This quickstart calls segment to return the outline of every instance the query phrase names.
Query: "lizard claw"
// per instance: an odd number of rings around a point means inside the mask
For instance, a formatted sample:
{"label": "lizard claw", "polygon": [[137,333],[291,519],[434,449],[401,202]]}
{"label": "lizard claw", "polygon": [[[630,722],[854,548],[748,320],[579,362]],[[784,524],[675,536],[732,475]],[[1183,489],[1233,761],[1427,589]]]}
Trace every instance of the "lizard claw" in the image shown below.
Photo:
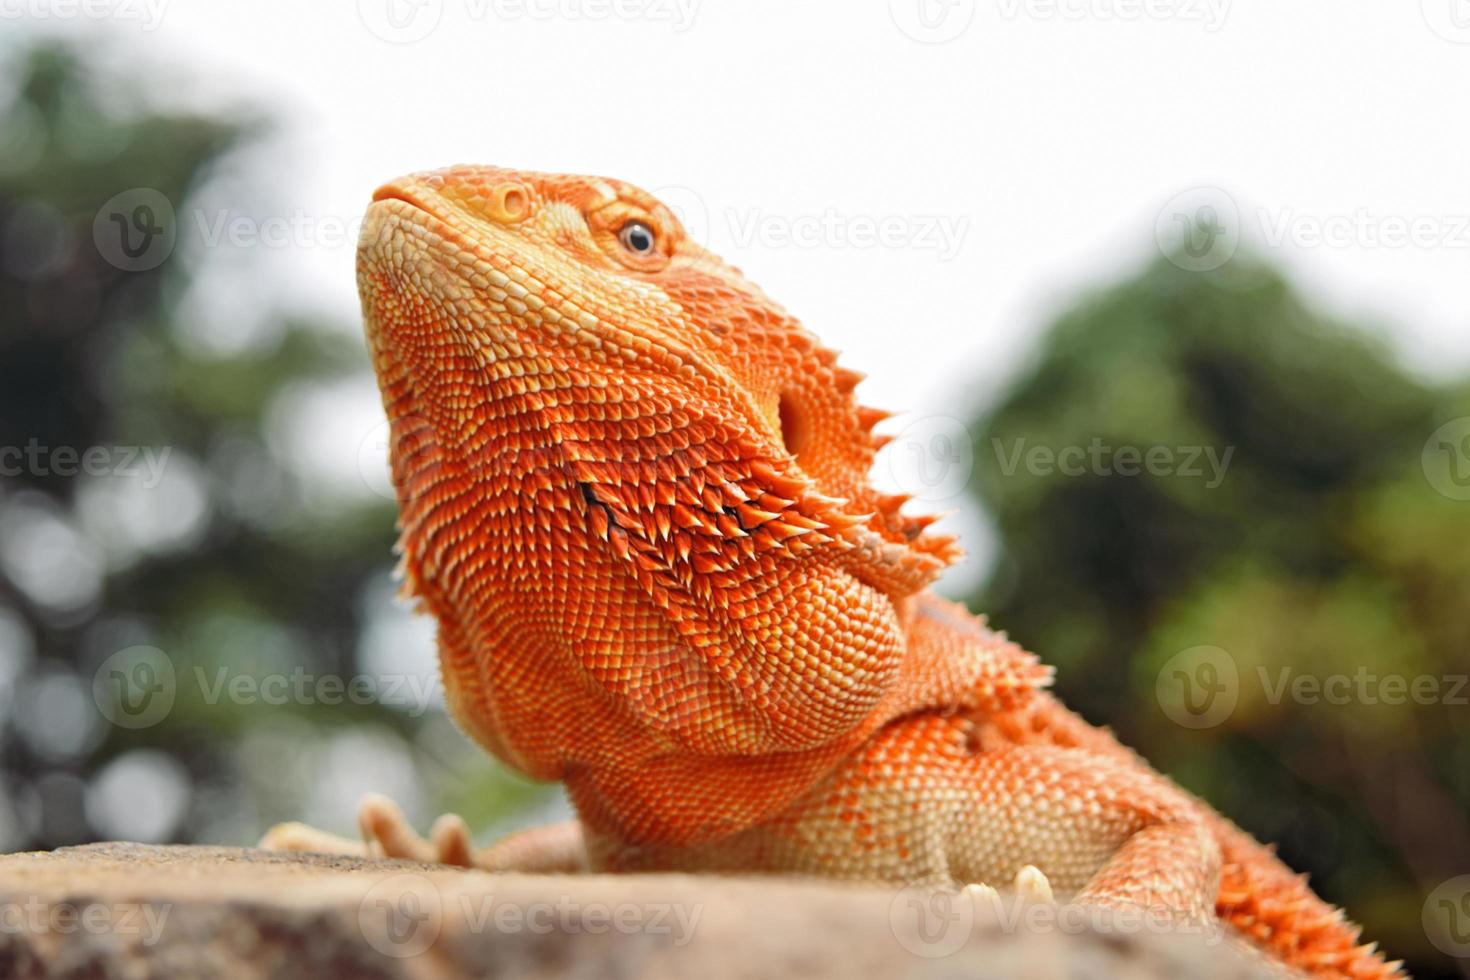
{"label": "lizard claw", "polygon": [[1046,875],[1034,865],[1026,865],[1017,872],[1014,881],[1014,890],[1027,902],[1043,904],[1054,904],[1055,901],[1052,888]]}
{"label": "lizard claw", "polygon": [[475,862],[474,847],[472,837],[468,826],[464,819],[455,813],[446,813],[437,818],[431,829],[430,840],[440,863],[465,867],[472,866]]}
{"label": "lizard claw", "polygon": [[963,886],[961,894],[977,903],[983,901],[994,903],[999,901],[999,892],[993,887],[984,883],[970,883]]}
{"label": "lizard claw", "polygon": [[[1055,898],[1048,878],[1041,870],[1033,865],[1025,865],[1016,874],[1011,887],[1008,891],[1014,893],[1026,904],[1055,904]],[[996,888],[986,883],[970,883],[963,886],[961,894],[978,905],[982,902],[987,902],[993,907],[999,908],[1001,901],[1001,894]]]}
{"label": "lizard claw", "polygon": [[473,849],[469,830],[463,819],[455,814],[445,814],[437,819],[427,840],[415,832],[398,806],[390,799],[380,794],[369,793],[359,803],[359,824],[365,846],[370,854],[388,858],[466,867],[473,863]]}

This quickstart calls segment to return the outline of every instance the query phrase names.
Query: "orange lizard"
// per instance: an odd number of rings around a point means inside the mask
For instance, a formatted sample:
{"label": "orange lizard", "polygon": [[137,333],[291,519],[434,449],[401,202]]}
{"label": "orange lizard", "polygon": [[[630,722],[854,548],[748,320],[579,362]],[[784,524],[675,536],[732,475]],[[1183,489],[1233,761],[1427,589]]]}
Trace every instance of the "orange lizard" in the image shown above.
{"label": "orange lizard", "polygon": [[[362,231],[357,264],[366,331],[392,432],[391,465],[400,505],[405,591],[436,617],[448,708],[468,733],[501,760],[534,778],[564,781],[580,820],[525,833],[476,854],[462,819],[445,816],[424,841],[385,799],[364,801],[362,828],[375,853],[491,868],[777,872],[901,883],[977,883],[1031,879],[1083,905],[1144,907],[1222,923],[1289,969],[1322,977],[1402,976],[1268,850],[1049,695],[1050,669],[962,608],[925,590],[958,550],[867,482],[884,413],[859,405],[852,394],[861,378],[735,269],[690,239],[666,206],[619,180],[463,166],[399,178],[376,191]],[[346,842],[292,823],[268,833],[266,846],[337,850]]]}

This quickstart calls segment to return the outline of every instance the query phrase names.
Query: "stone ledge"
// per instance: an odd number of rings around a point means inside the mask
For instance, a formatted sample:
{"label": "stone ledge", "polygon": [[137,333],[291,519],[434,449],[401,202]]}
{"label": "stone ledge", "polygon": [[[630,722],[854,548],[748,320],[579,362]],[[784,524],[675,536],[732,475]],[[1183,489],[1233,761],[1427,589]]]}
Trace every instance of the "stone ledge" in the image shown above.
{"label": "stone ledge", "polygon": [[554,976],[686,978],[903,976],[921,978],[1238,978],[1271,975],[1227,944],[1208,945],[1200,936],[1004,928],[985,915],[959,914],[947,905],[928,921],[930,945],[920,935],[910,893],[794,880],[673,875],[585,876],[491,874],[403,862],[229,848],[108,843],[0,857],[0,977],[175,978],[353,977],[416,980],[462,977]]}

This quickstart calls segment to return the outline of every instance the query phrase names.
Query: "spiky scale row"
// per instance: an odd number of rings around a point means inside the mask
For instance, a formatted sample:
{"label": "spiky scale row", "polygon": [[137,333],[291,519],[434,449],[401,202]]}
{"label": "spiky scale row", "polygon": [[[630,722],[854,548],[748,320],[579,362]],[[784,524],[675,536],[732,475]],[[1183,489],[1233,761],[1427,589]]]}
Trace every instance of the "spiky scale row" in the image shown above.
{"label": "spiky scale row", "polygon": [[[903,513],[908,497],[878,493],[867,480],[888,414],[855,401],[861,377],[731,267],[688,240],[670,212],[647,194],[615,181],[464,167],[401,179],[381,190],[366,222],[358,261],[366,324],[393,434],[392,463],[401,506],[405,587],[438,617],[447,699],[457,719],[492,752],[533,776],[566,780],[598,867],[796,871],[882,880],[1011,881],[1039,868],[1048,884],[1105,907],[1142,899],[1184,916],[1214,914],[1282,962],[1323,976],[1388,977],[1396,971],[1262,847],[1046,695],[1051,670],[960,608],[922,591],[958,553],[954,540],[928,531],[934,518]],[[655,231],[657,254],[631,256],[619,244],[618,228],[632,219]]]}

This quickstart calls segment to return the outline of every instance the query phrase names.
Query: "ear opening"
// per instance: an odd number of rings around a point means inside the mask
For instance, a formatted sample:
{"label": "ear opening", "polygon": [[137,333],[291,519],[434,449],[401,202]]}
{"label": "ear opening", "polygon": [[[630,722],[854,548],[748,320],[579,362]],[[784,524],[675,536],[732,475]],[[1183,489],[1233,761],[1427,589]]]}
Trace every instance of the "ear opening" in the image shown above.
{"label": "ear opening", "polygon": [[802,454],[809,444],[811,433],[807,410],[796,393],[788,390],[781,395],[778,404],[778,416],[783,444],[788,453],[800,460]]}

